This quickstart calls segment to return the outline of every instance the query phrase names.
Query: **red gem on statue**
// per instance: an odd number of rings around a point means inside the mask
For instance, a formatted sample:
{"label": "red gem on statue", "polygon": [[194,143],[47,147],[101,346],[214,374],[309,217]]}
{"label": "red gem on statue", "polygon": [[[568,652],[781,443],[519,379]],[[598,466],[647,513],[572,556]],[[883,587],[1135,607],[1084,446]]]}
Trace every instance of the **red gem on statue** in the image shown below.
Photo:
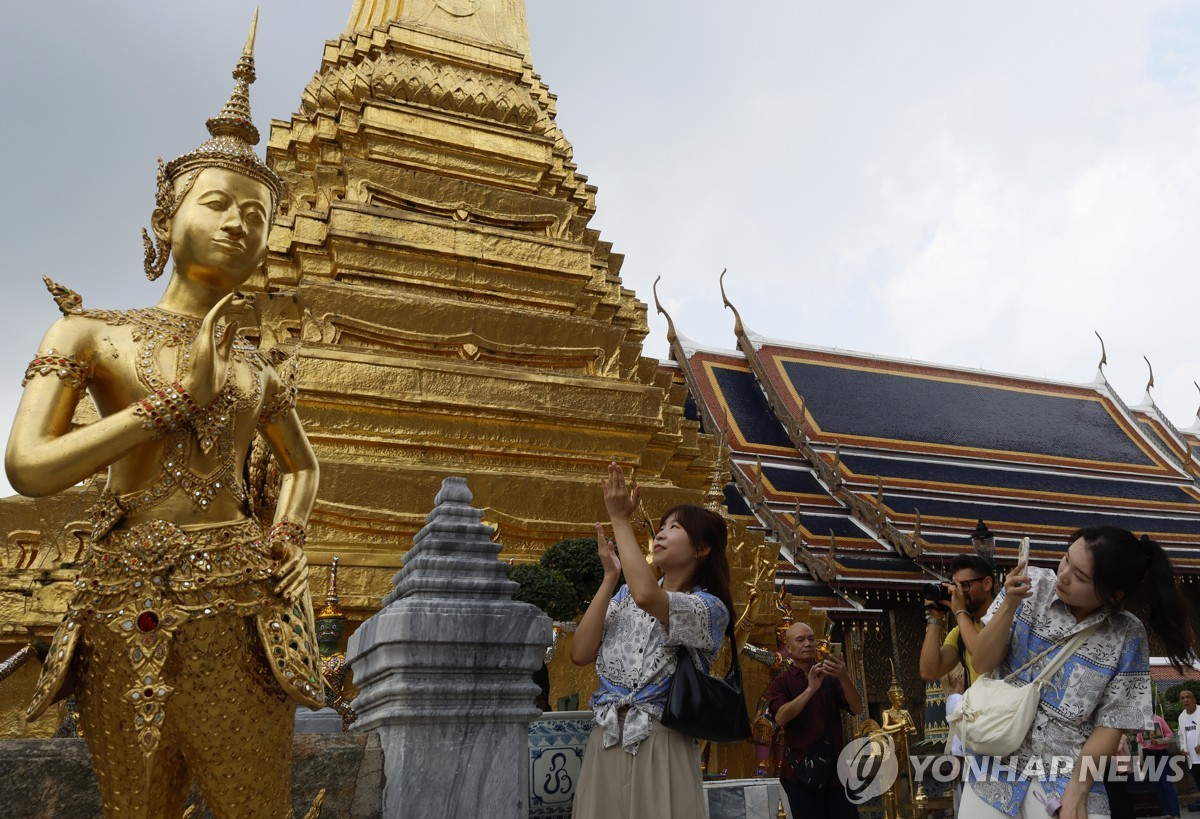
{"label": "red gem on statue", "polygon": [[159,624],[159,617],[154,611],[144,611],[137,617],[137,628],[142,632],[150,632],[155,630]]}

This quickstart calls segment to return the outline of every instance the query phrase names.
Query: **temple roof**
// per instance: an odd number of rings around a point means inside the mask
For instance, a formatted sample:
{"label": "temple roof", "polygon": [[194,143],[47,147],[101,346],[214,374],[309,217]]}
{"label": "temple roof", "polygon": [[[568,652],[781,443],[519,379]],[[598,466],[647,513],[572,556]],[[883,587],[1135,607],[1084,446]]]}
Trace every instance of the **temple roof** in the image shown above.
{"label": "temple roof", "polygon": [[790,565],[805,569],[845,598],[863,603],[882,589],[912,590],[942,574],[954,555],[973,552],[970,535],[981,518],[995,534],[999,568],[1011,566],[1020,537],[1031,537],[1033,561],[1046,565],[1061,558],[1070,533],[1085,525],[1110,523],[1159,539],[1181,572],[1200,575],[1199,427],[1176,430],[1149,398],[1131,409],[1100,374],[1091,382],[1069,383],[830,349],[765,338],[750,331],[734,311],[736,350],[704,348],[679,335],[668,315],[669,341],[704,428],[726,434],[730,450],[730,471],[745,506],[785,545]]}

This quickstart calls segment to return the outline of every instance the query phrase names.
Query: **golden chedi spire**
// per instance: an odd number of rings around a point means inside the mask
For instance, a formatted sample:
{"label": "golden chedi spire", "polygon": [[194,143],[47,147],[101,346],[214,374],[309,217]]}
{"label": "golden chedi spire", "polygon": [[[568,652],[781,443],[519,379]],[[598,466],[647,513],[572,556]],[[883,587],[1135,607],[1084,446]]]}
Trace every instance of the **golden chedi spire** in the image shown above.
{"label": "golden chedi spire", "polygon": [[377,26],[381,26],[398,19],[405,4],[404,0],[355,0],[350,15],[345,32],[346,36],[358,31],[366,31]]}
{"label": "golden chedi spire", "polygon": [[511,50],[527,58],[530,52],[525,0],[355,0],[344,36],[368,32],[375,28],[395,23],[411,29],[424,29],[436,34]]}

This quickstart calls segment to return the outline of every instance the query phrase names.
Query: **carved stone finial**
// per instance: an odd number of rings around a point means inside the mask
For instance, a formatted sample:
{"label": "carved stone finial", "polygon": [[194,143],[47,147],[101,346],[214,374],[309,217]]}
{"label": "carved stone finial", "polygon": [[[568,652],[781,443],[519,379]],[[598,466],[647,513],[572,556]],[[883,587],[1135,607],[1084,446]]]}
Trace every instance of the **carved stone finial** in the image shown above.
{"label": "carved stone finial", "polygon": [[435,506],[439,506],[446,503],[452,503],[471,504],[473,497],[465,478],[452,476],[444,479],[441,487],[434,500]]}

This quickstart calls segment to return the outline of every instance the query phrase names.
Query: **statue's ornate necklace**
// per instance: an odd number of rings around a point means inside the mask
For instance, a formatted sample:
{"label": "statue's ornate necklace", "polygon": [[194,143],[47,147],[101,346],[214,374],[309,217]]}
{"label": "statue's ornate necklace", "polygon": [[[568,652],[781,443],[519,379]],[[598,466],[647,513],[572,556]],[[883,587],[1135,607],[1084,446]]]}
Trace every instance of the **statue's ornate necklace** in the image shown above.
{"label": "statue's ornate necklace", "polygon": [[[218,492],[226,491],[243,504],[248,499],[244,485],[236,468],[238,460],[234,445],[235,421],[237,414],[257,407],[263,395],[263,362],[254,348],[235,341],[232,352],[233,361],[245,364],[254,379],[254,388],[246,393],[238,385],[235,371],[231,371],[222,392],[193,422],[169,434],[164,442],[160,473],[156,480],[141,489],[121,496],[121,502],[128,512],[153,507],[178,491],[188,496],[194,508],[200,511],[206,510]],[[178,380],[191,369],[190,352],[200,327],[200,320],[155,308],[143,308],[127,311],[88,311],[114,326],[129,325],[133,341],[138,342],[135,367],[139,382],[150,392],[159,390]],[[215,454],[216,467],[205,474],[192,468],[196,445],[206,455]],[[166,377],[159,367],[159,350],[174,348],[175,354],[174,375]],[[218,340],[224,331],[224,327],[217,327]]]}

